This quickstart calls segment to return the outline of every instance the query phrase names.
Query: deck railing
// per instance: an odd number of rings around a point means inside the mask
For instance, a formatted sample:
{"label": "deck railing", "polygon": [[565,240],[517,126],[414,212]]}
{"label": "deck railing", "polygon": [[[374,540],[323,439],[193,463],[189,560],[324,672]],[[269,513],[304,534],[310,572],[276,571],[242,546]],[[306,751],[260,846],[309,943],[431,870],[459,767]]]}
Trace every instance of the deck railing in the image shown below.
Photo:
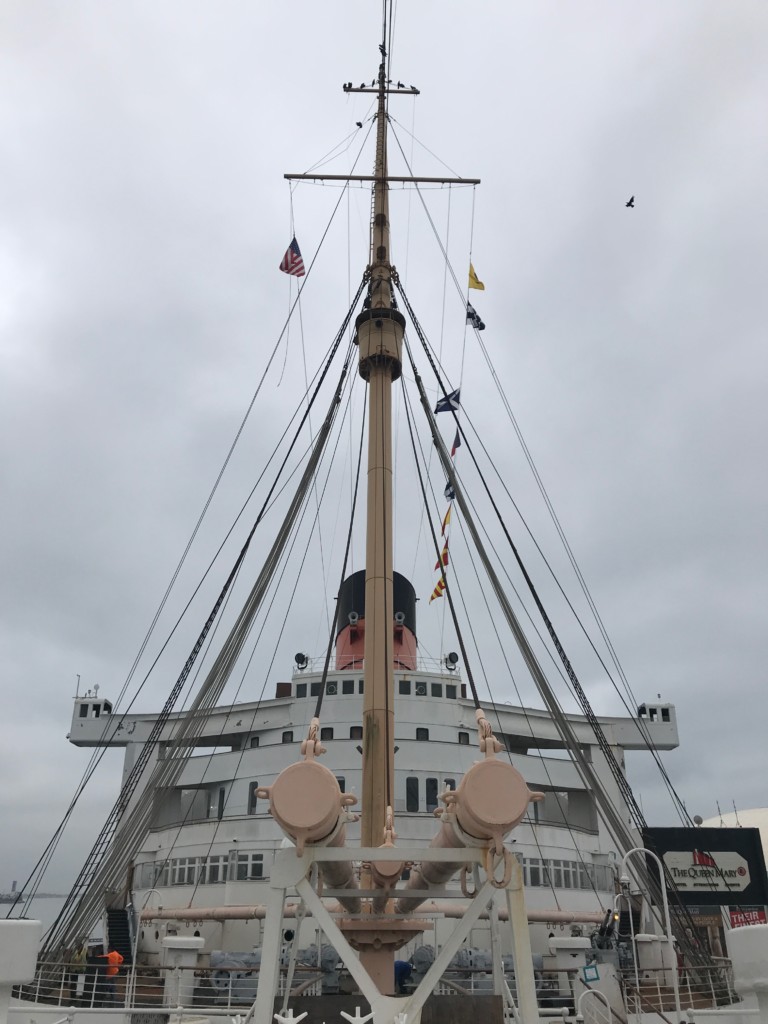
{"label": "deck railing", "polygon": [[[53,1007],[158,1009],[169,1005],[167,991],[175,995],[169,1004],[198,1009],[241,1010],[254,1002],[260,969],[241,966],[209,968],[187,968],[152,966],[122,967],[116,977],[109,979],[103,966],[54,963],[40,963],[34,982],[14,988],[14,995],[19,999]],[[716,967],[682,969],[678,976],[681,1009],[694,1011],[725,1006],[737,1001],[730,962],[724,959]],[[670,969],[641,970],[638,985],[634,970],[619,970],[619,977],[627,1010],[632,1013],[674,1013],[675,1005]],[[579,969],[537,972],[537,996],[541,1012],[574,1013],[579,998],[588,988]],[[436,994],[452,994],[458,997],[492,993],[494,989],[493,974],[485,971],[468,969],[448,972],[435,987]],[[299,965],[293,975],[291,993],[294,997],[322,994],[323,974],[311,965]],[[516,997],[514,976],[505,975],[506,1003],[512,1004]],[[277,994],[284,996],[288,972],[282,971]],[[342,971],[342,988],[346,976]]]}

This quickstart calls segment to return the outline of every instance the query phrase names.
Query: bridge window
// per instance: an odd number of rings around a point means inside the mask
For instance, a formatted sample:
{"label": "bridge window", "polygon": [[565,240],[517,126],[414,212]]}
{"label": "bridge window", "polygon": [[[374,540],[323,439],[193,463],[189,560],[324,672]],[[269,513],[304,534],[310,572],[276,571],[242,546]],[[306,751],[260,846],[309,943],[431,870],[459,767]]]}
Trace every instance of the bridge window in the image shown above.
{"label": "bridge window", "polygon": [[438,780],[435,778],[426,778],[426,808],[427,812],[431,812],[437,809],[438,803]]}
{"label": "bridge window", "polygon": [[456,685],[450,684],[446,684],[445,689],[445,694],[446,698],[451,699],[457,699],[457,689]]}
{"label": "bridge window", "polygon": [[282,733],[282,743],[287,744],[293,742],[293,730],[289,730]]}
{"label": "bridge window", "polygon": [[259,786],[259,782],[253,782],[249,784],[248,799],[248,809],[247,813],[250,815],[255,814],[257,811],[258,790]]}
{"label": "bridge window", "polygon": [[401,679],[399,682],[399,695],[411,695],[411,681]]}
{"label": "bridge window", "polygon": [[355,681],[352,679],[344,679],[342,682],[342,695],[350,695],[354,694],[355,690]]}
{"label": "bridge window", "polygon": [[426,728],[416,728],[416,740],[421,741],[429,741],[429,730]]}
{"label": "bridge window", "polygon": [[406,811],[411,813],[418,812],[419,808],[419,780],[415,777],[408,777],[406,780]]}
{"label": "bridge window", "polygon": [[334,737],[334,732],[333,727],[322,727],[320,733],[320,740],[332,740]]}
{"label": "bridge window", "polygon": [[336,780],[339,786],[341,793],[345,793],[345,778],[336,776]]}
{"label": "bridge window", "polygon": [[465,731],[459,731],[458,736],[458,741],[460,745],[469,745],[469,733]]}
{"label": "bridge window", "polygon": [[363,739],[363,726],[352,726],[349,733],[350,739]]}
{"label": "bridge window", "polygon": [[441,698],[443,694],[443,688],[441,683],[431,683],[431,696]]}

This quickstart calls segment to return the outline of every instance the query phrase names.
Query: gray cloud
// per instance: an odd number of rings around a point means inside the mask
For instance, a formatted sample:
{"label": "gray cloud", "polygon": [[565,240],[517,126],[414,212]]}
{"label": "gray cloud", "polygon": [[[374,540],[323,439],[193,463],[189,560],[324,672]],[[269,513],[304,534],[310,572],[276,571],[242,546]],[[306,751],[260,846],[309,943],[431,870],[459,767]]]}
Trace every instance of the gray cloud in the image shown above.
{"label": "gray cloud", "polygon": [[[765,434],[766,215],[761,197],[768,170],[768,142],[761,128],[768,76],[763,58],[768,21],[764,6],[746,1],[727,8],[698,0],[674,5],[542,4],[520,10],[483,2],[450,11],[433,1],[398,13],[395,69],[424,90],[415,108],[406,100],[393,115],[459,172],[484,178],[476,200],[472,258],[488,289],[476,301],[487,324],[486,343],[638,698],[661,695],[677,704],[682,744],[666,761],[690,809],[708,816],[721,804],[764,805],[762,723],[756,710],[766,661],[766,491],[761,457]],[[378,16],[361,5],[205,5],[55,6],[15,0],[3,10],[4,59],[0,64],[0,343],[0,465],[4,487],[0,613],[6,706],[0,750],[2,820],[13,824],[0,861],[0,883],[24,875],[52,830],[89,755],[65,743],[76,674],[114,694],[122,683],[276,341],[288,308],[287,282],[275,269],[290,236],[290,204],[282,173],[311,165],[369,113],[366,102],[342,96],[340,82],[373,77]],[[301,395],[304,376],[299,327],[292,326],[282,387],[282,348],[179,590],[193,586]],[[359,190],[332,228],[303,303],[304,342],[311,374],[332,338],[365,263],[368,198]],[[465,410],[493,450],[498,468],[564,579],[571,579],[476,351],[464,364]],[[396,259],[418,313],[437,347],[443,321],[442,264],[415,196],[392,196]],[[335,586],[344,522],[324,510],[324,564],[313,546],[305,571],[313,586],[299,591],[267,686],[288,673],[294,648],[325,645],[325,594]],[[433,563],[411,525],[414,485],[403,437],[397,450],[407,477],[399,492],[398,563],[420,590],[420,640],[431,654],[453,645],[439,609],[427,607]],[[116,789],[120,757],[107,757],[90,804],[53,869],[50,888],[65,886]],[[334,189],[300,186],[292,199],[304,257],[312,256],[339,193]],[[620,705],[572,623],[562,633],[599,712],[618,713]],[[449,251],[463,285],[471,225],[472,194],[452,192]],[[672,816],[648,757],[634,755],[629,766],[648,816],[663,824]],[[174,645],[141,707],[159,707],[194,636],[193,622]],[[452,380],[460,379],[461,301],[447,292],[443,357]],[[502,699],[517,699],[490,631],[478,632],[494,689]],[[515,532],[560,623],[565,610],[516,523]],[[448,222],[447,192],[425,193],[442,236]],[[454,559],[469,601],[480,601],[459,544]],[[205,616],[222,569],[197,605],[195,623]],[[416,146],[416,169],[437,174],[438,165]],[[254,673],[242,694],[255,697],[265,679]],[[358,141],[333,166],[349,170]],[[180,596],[163,619],[166,631],[182,605]],[[513,661],[522,695],[536,699]]]}

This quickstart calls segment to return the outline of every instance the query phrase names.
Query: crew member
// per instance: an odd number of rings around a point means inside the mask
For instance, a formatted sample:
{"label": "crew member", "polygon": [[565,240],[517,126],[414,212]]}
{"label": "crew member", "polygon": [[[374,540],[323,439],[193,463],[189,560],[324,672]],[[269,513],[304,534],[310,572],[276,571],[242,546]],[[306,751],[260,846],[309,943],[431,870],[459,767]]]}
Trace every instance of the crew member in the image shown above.
{"label": "crew member", "polygon": [[99,958],[107,960],[105,975],[105,1002],[114,1002],[116,999],[116,977],[123,962],[124,958],[118,951],[113,949],[105,954],[101,954]]}

